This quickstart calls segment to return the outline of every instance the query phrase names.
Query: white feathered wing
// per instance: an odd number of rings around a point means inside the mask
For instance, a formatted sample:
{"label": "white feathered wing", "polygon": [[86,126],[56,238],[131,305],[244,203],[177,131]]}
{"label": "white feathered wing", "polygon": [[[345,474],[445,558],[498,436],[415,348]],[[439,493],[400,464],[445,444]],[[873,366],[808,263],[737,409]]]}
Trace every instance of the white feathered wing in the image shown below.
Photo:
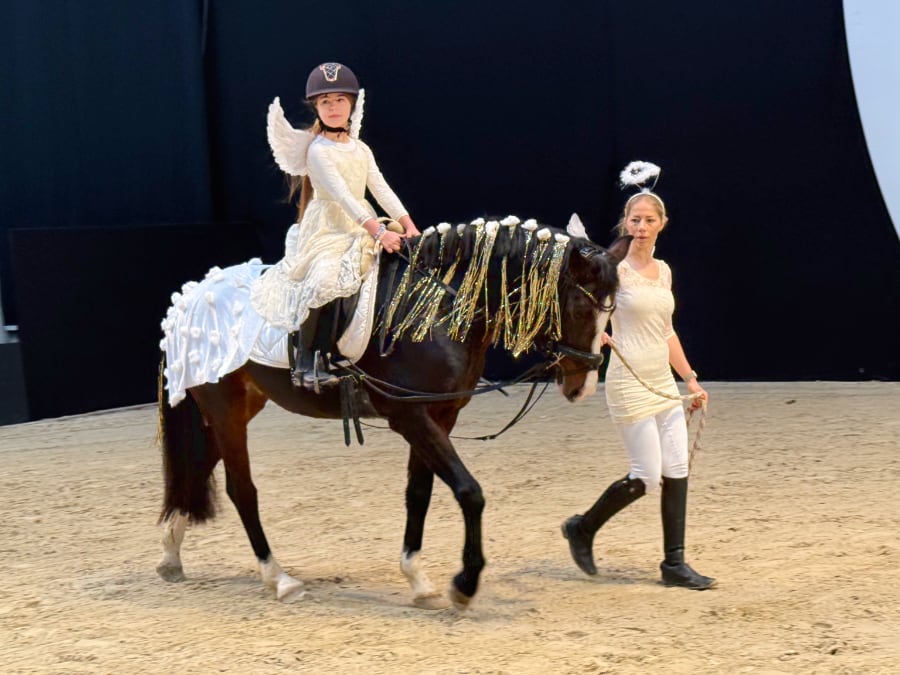
{"label": "white feathered wing", "polygon": [[307,172],[306,158],[309,146],[314,138],[313,134],[305,130],[293,128],[286,118],[280,103],[280,98],[276,97],[269,106],[267,118],[267,133],[268,141],[276,163],[284,172],[294,176],[304,176]]}

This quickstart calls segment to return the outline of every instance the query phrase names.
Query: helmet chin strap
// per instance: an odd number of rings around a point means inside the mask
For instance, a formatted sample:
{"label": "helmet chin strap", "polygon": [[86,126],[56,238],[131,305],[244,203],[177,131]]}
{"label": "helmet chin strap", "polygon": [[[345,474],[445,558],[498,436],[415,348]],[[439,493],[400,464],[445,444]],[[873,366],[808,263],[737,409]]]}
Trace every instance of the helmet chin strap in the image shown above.
{"label": "helmet chin strap", "polygon": [[321,118],[322,117],[317,117],[319,123],[322,129],[328,132],[337,133],[349,133],[349,129],[344,127],[332,127],[326,124]]}

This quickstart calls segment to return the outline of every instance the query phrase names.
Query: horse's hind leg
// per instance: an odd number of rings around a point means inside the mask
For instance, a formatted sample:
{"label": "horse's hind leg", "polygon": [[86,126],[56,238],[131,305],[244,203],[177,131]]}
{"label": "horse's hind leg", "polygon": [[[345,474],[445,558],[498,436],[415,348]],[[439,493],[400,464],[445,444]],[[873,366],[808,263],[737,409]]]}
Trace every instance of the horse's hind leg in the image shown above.
{"label": "horse's hind leg", "polygon": [[163,556],[156,568],[157,573],[165,580],[171,582],[180,582],[185,580],[180,552],[188,521],[188,517],[183,513],[179,512],[170,516],[165,523],[164,534],[161,541],[163,548]]}
{"label": "horse's hind leg", "polygon": [[269,546],[259,518],[257,490],[252,481],[245,441],[239,448],[237,443],[229,442],[229,449],[223,453],[226,470],[226,491],[238,512],[258,561],[262,581],[274,591],[279,601],[288,602],[298,599],[303,595],[302,590],[303,582],[288,575],[277,562]]}
{"label": "horse's hind leg", "polygon": [[408,467],[408,479],[406,497],[407,520],[400,566],[413,592],[413,602],[415,606],[425,609],[444,609],[450,605],[441,592],[437,591],[427,575],[421,557],[425,518],[429,507],[433,488],[434,474],[411,448]]}

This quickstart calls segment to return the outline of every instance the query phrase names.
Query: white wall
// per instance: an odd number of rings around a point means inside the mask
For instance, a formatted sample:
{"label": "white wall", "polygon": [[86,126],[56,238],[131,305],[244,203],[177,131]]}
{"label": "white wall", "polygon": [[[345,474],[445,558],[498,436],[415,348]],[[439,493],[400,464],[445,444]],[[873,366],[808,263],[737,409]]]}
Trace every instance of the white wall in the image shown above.
{"label": "white wall", "polygon": [[896,231],[900,237],[900,35],[900,0],[844,0],[843,4],[850,63],[857,103],[869,152],[886,205]]}

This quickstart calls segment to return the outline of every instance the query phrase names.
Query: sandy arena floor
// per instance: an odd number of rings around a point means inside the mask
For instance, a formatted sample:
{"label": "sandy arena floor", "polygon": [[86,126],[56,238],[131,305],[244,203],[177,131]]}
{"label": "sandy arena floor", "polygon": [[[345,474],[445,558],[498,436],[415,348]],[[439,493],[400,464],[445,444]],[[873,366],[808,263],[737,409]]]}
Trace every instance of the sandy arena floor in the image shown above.
{"label": "sandy arena floor", "polygon": [[[279,604],[259,580],[254,559],[219,472],[220,518],[188,531],[183,552],[187,582],[167,584],[153,571],[161,553],[156,521],[162,490],[154,406],[0,427],[0,570],[0,672],[5,673],[649,673],[900,673],[900,383],[708,383],[712,406],[692,478],[688,533],[689,559],[699,571],[719,578],[718,588],[700,594],[657,584],[661,539],[657,499],[645,497],[608,524],[597,537],[598,577],[589,579],[574,567],[558,528],[564,518],[587,507],[608,483],[626,472],[625,458],[600,394],[585,403],[571,406],[551,390],[526,420],[492,443],[457,440],[457,447],[483,488],[488,502],[484,518],[486,567],[479,595],[468,612],[415,610],[398,564],[403,527],[406,449],[398,435],[369,429],[364,447],[344,447],[340,423],[308,420],[269,406],[251,425],[251,455],[265,528],[279,562],[308,585],[308,594],[295,604]],[[462,517],[446,486],[438,483],[427,524],[424,555],[431,578],[444,587],[460,567]],[[527,389],[515,388],[508,399],[496,393],[477,399],[463,412],[456,433],[469,436],[495,432],[515,413]]]}

